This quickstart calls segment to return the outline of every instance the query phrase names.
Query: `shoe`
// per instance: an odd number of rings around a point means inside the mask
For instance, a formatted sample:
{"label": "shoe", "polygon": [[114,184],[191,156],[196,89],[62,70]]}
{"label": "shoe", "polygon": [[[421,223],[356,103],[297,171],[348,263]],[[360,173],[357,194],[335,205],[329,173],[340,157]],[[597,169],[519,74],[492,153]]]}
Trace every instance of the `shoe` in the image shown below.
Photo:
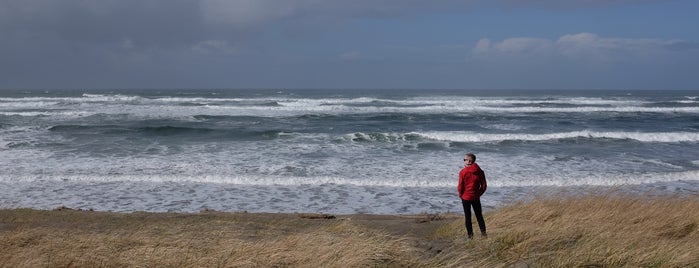
{"label": "shoe", "polygon": [[487,233],[483,232],[481,234],[482,238],[487,238]]}

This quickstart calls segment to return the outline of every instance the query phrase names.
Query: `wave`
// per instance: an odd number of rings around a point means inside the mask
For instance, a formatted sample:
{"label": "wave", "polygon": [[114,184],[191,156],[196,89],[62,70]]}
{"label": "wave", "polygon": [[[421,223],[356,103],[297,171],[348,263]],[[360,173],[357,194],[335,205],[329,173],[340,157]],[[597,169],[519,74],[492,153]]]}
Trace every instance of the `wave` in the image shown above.
{"label": "wave", "polygon": [[47,127],[49,131],[60,132],[93,132],[102,133],[125,132],[140,132],[145,134],[158,135],[167,135],[190,134],[205,134],[215,132],[215,129],[190,127],[166,126],[131,127],[115,125],[56,125],[56,126]]}
{"label": "wave", "polygon": [[211,128],[191,127],[167,126],[151,126],[145,127],[136,128],[138,131],[149,134],[160,135],[168,135],[189,134],[205,134],[215,132],[216,130]]}
{"label": "wave", "polygon": [[20,126],[0,125],[0,150],[15,148],[25,148],[67,144],[69,140],[62,137],[52,137],[51,139],[47,139],[43,134],[47,131],[47,128],[39,126]]}
{"label": "wave", "polygon": [[90,116],[95,115],[100,113],[96,112],[78,111],[56,110],[43,110],[39,111],[34,109],[33,111],[10,111],[0,112],[0,115],[9,116],[35,117],[47,117],[72,118],[78,118]]}
{"label": "wave", "polygon": [[269,98],[218,98],[196,97],[162,97],[154,96],[146,97],[134,95],[110,94],[90,94],[86,93],[78,97],[0,97],[0,103],[21,103],[44,102],[69,104],[92,103],[111,103],[115,104],[124,103],[136,104],[140,103],[145,104],[151,104],[155,103],[164,104],[193,103],[215,104],[228,102],[245,104],[266,106],[273,105],[278,105],[277,101],[287,99]]}
{"label": "wave", "polygon": [[[160,183],[164,182],[228,184],[254,186],[310,186],[345,185],[372,187],[427,188],[453,188],[455,183],[453,179],[436,180],[432,179],[414,179],[398,178],[394,179],[382,178],[353,178],[326,176],[309,177],[291,176],[242,176],[219,174],[182,175],[132,174],[117,174],[103,175],[95,174],[87,175],[79,174],[73,175],[49,174],[41,176],[40,180],[60,181],[115,182],[137,182]],[[696,181],[699,176],[699,170],[691,170],[689,171],[637,173],[629,174],[601,174],[597,176],[585,176],[577,178],[553,177],[549,178],[540,176],[528,177],[517,174],[511,177],[490,177],[488,183],[490,187],[533,187],[548,186],[563,187],[586,186],[607,186],[638,185],[667,182],[686,181]],[[0,175],[0,182],[31,182],[39,180],[36,176],[28,175]]]}
{"label": "wave", "polygon": [[342,135],[340,140],[356,142],[397,142],[401,141],[410,142],[440,141],[441,142],[470,142],[474,143],[483,142],[528,141],[542,141],[576,139],[600,139],[631,140],[643,142],[673,143],[686,142],[699,142],[699,133],[689,132],[603,132],[585,130],[579,131],[537,134],[517,133],[502,134],[450,131],[446,131],[398,133],[364,133],[360,132]]}
{"label": "wave", "polygon": [[348,134],[341,136],[342,141],[343,140],[355,142],[386,142],[409,141],[422,141],[423,139],[421,135],[414,133],[409,133],[405,134],[399,133],[364,133],[358,132],[356,133]]}
{"label": "wave", "polygon": [[577,131],[556,133],[534,134],[517,133],[515,134],[489,134],[469,132],[417,132],[411,133],[425,139],[442,141],[457,142],[491,142],[514,141],[540,141],[570,139],[609,139],[632,140],[643,142],[675,143],[680,142],[699,142],[699,133],[689,132],[649,132],[645,133],[641,132],[601,132],[585,130]]}
{"label": "wave", "polygon": [[566,104],[582,106],[637,106],[646,105],[653,102],[638,100],[610,99],[582,97],[548,98],[538,98],[480,97],[449,96],[408,98],[402,99],[371,97],[341,98],[300,98],[278,97],[231,98],[209,97],[189,97],[151,96],[145,97],[134,95],[110,94],[90,94],[86,93],[79,97],[38,97],[0,98],[0,102],[43,102],[84,103],[96,102],[103,103],[132,103],[136,102],[168,104],[187,103],[207,103],[214,104],[227,102],[245,104],[257,104],[262,106],[277,105],[292,107],[317,106],[334,106],[332,105],[359,107],[365,106],[388,107],[450,106],[475,105],[501,106],[522,105],[538,106],[542,104]]}
{"label": "wave", "polygon": [[146,100],[147,99],[139,96],[124,95],[118,94],[114,95],[110,94],[90,94],[84,93],[86,94],[82,94],[83,100],[95,102],[129,102]]}
{"label": "wave", "polygon": [[[543,104],[565,104],[583,106],[642,106],[652,104],[656,99],[624,97],[572,97],[547,95],[524,97],[509,96],[495,97],[444,95],[425,97],[342,97],[336,97],[319,95],[315,97],[275,96],[277,95],[248,97],[220,97],[216,95],[206,96],[170,96],[110,94],[100,94],[84,93],[79,96],[50,96],[0,97],[0,102],[23,102],[42,101],[76,103],[102,102],[121,103],[144,102],[148,103],[157,102],[162,104],[173,103],[219,103],[224,102],[260,104],[281,104],[291,106],[312,106],[335,105],[362,106],[376,106],[380,107],[391,106],[402,107],[443,105],[447,106],[458,105],[480,105],[497,106],[528,105],[537,106]],[[697,96],[678,96],[664,100],[670,102],[675,101],[696,100]]]}
{"label": "wave", "polygon": [[597,176],[584,176],[572,179],[562,179],[566,175],[559,175],[562,177],[551,177],[523,178],[520,176],[508,178],[489,179],[488,185],[494,187],[527,187],[550,186],[560,187],[583,186],[609,186],[638,185],[668,182],[687,181],[696,181],[699,176],[699,170],[691,170],[689,171],[661,172],[622,174],[601,174]]}
{"label": "wave", "polygon": [[70,110],[62,109],[25,111],[27,110],[1,111],[0,115],[8,116],[41,117],[78,118],[101,114],[125,114],[138,118],[189,118],[195,120],[193,116],[244,116],[267,117],[296,117],[306,115],[318,115],[381,114],[411,114],[415,115],[440,114],[468,115],[473,114],[520,114],[543,113],[601,113],[605,112],[628,113],[681,113],[694,114],[699,113],[699,107],[587,107],[565,108],[517,107],[504,108],[498,107],[428,107],[403,108],[393,107],[388,108],[370,107],[349,107],[345,106],[329,107],[318,106],[314,107],[258,106],[249,107],[229,106],[145,106],[126,107],[122,105],[110,106],[80,107],[80,110]]}
{"label": "wave", "polygon": [[[589,113],[606,112],[629,113],[699,113],[699,107],[686,103],[688,99],[668,100],[659,104],[651,101],[578,97],[570,98],[511,98],[447,96],[398,99],[365,97],[353,98],[291,98],[287,97],[233,98],[187,97],[144,97],[132,95],[84,94],[79,97],[46,97],[0,98],[2,107],[0,115],[39,116],[71,115],[76,116],[86,116],[99,113],[118,114],[126,113],[140,117],[168,117],[173,116],[188,117],[205,115],[216,116],[238,116],[291,117],[312,114],[330,114],[334,115],[347,114],[468,114],[479,113],[510,114],[533,113]],[[52,109],[37,111],[37,108],[48,108]]]}
{"label": "wave", "polygon": [[485,112],[502,113],[584,113],[607,112],[630,113],[699,113],[699,107],[638,107],[634,106],[624,107],[571,107],[567,108],[545,107],[482,107],[476,107],[460,109],[460,111],[469,112],[477,112],[481,111]]}
{"label": "wave", "polygon": [[22,109],[24,110],[29,109],[44,108],[50,106],[56,106],[60,104],[61,104],[61,102],[55,101],[27,101],[23,102],[9,102],[1,103],[0,108],[2,110],[11,110]]}
{"label": "wave", "polygon": [[288,133],[281,130],[256,130],[234,129],[220,129],[200,127],[188,127],[166,126],[158,126],[156,127],[147,127],[137,128],[138,131],[149,135],[164,136],[172,136],[177,135],[190,136],[199,136],[197,137],[206,136],[215,137],[219,139],[232,140],[266,140],[278,138]]}
{"label": "wave", "polygon": [[131,132],[135,135],[158,136],[188,136],[200,138],[203,137],[212,137],[224,140],[264,140],[275,139],[291,133],[280,130],[259,130],[237,129],[223,129],[203,127],[192,127],[167,125],[159,126],[146,126],[138,127],[114,125],[57,125],[46,128],[48,131],[57,132],[62,132],[67,134],[76,133],[84,133],[101,134]]}

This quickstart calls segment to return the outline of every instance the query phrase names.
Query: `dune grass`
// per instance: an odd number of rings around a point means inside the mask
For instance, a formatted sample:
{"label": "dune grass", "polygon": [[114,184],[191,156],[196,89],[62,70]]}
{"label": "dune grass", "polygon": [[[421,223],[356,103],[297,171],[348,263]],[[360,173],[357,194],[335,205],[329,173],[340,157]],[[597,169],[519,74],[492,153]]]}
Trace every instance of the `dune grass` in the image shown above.
{"label": "dune grass", "polygon": [[485,214],[490,237],[466,241],[462,215],[456,214],[398,216],[382,215],[335,215],[240,213],[224,213],[209,211],[191,214],[151,213],[118,213],[83,211],[64,209],[49,211],[22,209],[0,210],[0,267],[699,267],[699,197],[661,197],[645,198],[638,196],[607,194],[572,197],[550,197],[514,204]]}
{"label": "dune grass", "polygon": [[[438,262],[447,266],[457,266],[464,263],[489,266],[546,267],[699,267],[699,232],[696,227],[699,222],[699,199],[695,197],[676,198],[664,197],[645,198],[638,196],[608,194],[604,195],[545,199],[508,206],[488,215],[486,220],[492,225],[490,238],[476,243],[456,244],[450,252],[469,252],[466,256],[445,254]],[[453,222],[438,230],[442,237],[450,237],[460,234],[461,222]]]}

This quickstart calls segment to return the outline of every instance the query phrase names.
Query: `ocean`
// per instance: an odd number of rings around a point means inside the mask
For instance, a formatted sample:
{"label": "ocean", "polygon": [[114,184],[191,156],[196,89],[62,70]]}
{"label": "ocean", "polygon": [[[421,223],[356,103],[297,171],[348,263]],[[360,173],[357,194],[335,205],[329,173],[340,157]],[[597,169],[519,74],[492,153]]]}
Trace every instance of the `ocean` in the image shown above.
{"label": "ocean", "polygon": [[698,195],[699,187],[699,91],[567,90],[304,90],[98,90],[0,90],[0,208],[52,209],[60,206],[104,211],[195,212],[206,209],[219,211],[401,214],[462,212],[455,185],[464,154],[472,151],[486,174],[489,189],[481,199],[486,210],[521,200],[556,193],[572,194],[613,190],[640,194]]}

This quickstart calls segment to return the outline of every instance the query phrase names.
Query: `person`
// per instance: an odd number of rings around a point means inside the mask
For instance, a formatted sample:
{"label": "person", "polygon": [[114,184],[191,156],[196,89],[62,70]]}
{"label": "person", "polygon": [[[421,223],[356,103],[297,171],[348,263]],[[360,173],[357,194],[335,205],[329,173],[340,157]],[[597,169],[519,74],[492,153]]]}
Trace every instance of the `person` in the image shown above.
{"label": "person", "polygon": [[464,168],[459,172],[458,192],[461,199],[465,215],[465,224],[467,231],[468,239],[473,239],[473,230],[471,214],[471,206],[478,222],[482,237],[487,237],[485,222],[482,213],[482,208],[480,200],[480,196],[483,195],[487,188],[487,184],[484,171],[475,163],[476,157],[473,153],[467,153],[464,158]]}

